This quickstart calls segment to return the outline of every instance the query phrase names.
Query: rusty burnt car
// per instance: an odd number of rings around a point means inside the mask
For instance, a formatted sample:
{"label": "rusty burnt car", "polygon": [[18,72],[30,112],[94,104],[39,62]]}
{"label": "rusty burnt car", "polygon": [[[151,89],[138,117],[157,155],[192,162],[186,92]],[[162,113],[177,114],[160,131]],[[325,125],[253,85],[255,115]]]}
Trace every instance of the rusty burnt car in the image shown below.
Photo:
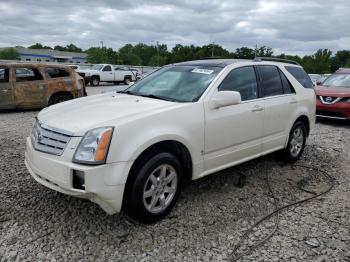
{"label": "rusty burnt car", "polygon": [[84,79],[75,72],[71,67],[54,64],[44,64],[22,63],[18,62],[16,63],[0,63],[0,110],[25,109],[34,109],[41,108],[79,97],[86,96],[86,93]]}

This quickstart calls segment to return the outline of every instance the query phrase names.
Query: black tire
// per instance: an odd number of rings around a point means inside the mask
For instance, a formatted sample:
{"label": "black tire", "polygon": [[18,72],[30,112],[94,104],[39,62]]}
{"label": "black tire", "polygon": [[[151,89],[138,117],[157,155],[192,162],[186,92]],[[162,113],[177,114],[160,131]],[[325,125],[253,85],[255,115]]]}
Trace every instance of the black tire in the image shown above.
{"label": "black tire", "polygon": [[[158,221],[167,215],[175,205],[181,190],[183,178],[183,174],[182,167],[178,159],[172,154],[165,152],[155,153],[141,160],[142,162],[138,163],[139,168],[136,168],[131,175],[132,179],[125,195],[124,207],[127,214],[131,217],[143,223],[148,224]],[[153,175],[153,178],[157,178],[157,183],[163,183],[158,180],[157,174],[161,175],[161,171],[157,172],[158,169],[163,170],[164,167],[169,168],[165,173],[167,173],[166,178],[170,178],[172,173],[175,171],[177,176],[177,183],[176,190],[174,187],[172,193],[164,192],[165,188],[169,188],[169,183],[166,185],[163,184],[163,189],[155,188],[153,186],[151,175]],[[151,191],[155,193],[144,199],[144,194]],[[155,203],[153,213],[150,209],[153,201]],[[162,207],[160,200],[162,196],[164,206]],[[160,210],[156,210],[158,204]],[[162,193],[158,192],[158,189],[162,192]]]}
{"label": "black tire", "polygon": [[67,101],[72,99],[72,96],[68,94],[56,94],[58,95],[54,95],[50,100],[49,105],[52,105]]}
{"label": "black tire", "polygon": [[126,85],[129,85],[132,81],[130,77],[126,77],[124,80],[124,84]]}
{"label": "black tire", "polygon": [[98,76],[94,76],[91,78],[91,82],[90,82],[92,86],[99,86],[100,82],[100,80]]}
{"label": "black tire", "polygon": [[[299,121],[295,122],[290,132],[288,141],[287,146],[286,148],[282,150],[282,158],[285,162],[292,163],[296,162],[301,156],[303,152],[305,147],[307,134],[307,130],[305,125],[302,121]],[[301,137],[298,139],[301,144],[300,146],[296,146],[295,141],[292,140],[295,139],[296,132],[297,134],[299,129]]]}
{"label": "black tire", "polygon": [[116,85],[119,85],[119,82],[118,81],[114,81],[115,86]]}

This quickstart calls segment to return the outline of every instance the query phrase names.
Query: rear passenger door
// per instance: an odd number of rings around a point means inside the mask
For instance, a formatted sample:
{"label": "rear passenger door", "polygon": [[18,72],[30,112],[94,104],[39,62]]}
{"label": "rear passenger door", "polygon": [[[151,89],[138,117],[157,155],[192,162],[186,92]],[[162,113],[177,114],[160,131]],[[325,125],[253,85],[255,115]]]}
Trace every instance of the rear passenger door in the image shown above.
{"label": "rear passenger door", "polygon": [[297,107],[297,101],[295,91],[284,74],[277,66],[271,65],[260,65],[262,66],[257,66],[259,74],[259,78],[262,96],[264,97],[265,114],[264,115],[263,131],[262,148],[265,153],[273,151],[279,148],[283,148],[289,133],[288,129],[292,120],[292,118]]}
{"label": "rear passenger door", "polygon": [[10,73],[10,69],[6,67],[0,67],[0,109],[11,109],[15,107],[14,98],[14,96],[12,84]]}
{"label": "rear passenger door", "polygon": [[61,92],[67,92],[71,93],[72,91],[76,90],[75,83],[73,78],[70,74],[68,70],[62,68],[48,67],[49,68],[45,68],[45,71],[48,82],[48,99],[53,95],[56,93]]}
{"label": "rear passenger door", "polygon": [[47,83],[42,74],[37,68],[26,67],[14,68],[15,78],[14,89],[15,103],[17,108],[39,108],[47,105],[47,93],[48,87]]}

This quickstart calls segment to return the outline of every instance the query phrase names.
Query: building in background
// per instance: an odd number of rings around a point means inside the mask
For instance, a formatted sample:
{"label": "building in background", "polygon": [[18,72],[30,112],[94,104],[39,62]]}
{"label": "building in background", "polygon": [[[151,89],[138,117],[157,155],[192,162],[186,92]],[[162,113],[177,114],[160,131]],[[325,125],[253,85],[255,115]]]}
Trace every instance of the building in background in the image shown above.
{"label": "building in background", "polygon": [[68,52],[49,49],[30,49],[22,47],[14,47],[14,48],[18,53],[20,56],[21,61],[34,62],[55,62],[64,63],[81,64],[85,64],[86,60],[87,54],[83,53]]}

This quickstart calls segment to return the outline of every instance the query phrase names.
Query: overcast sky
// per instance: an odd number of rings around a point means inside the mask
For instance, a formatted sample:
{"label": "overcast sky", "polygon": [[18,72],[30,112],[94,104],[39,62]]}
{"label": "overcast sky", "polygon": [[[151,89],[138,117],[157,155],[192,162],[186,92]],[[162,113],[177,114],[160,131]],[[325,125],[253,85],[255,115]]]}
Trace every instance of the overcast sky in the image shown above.
{"label": "overcast sky", "polygon": [[301,55],[313,53],[319,48],[328,48],[334,51],[344,49],[350,49],[350,0],[221,0],[176,0],[170,1],[152,0],[148,1],[134,0],[107,1],[73,0],[47,0],[43,1],[33,0],[0,0],[0,47],[18,45],[27,46],[37,42],[52,46],[73,43],[85,49],[91,46],[99,46],[101,40],[109,47],[116,49],[127,43],[139,43],[156,44],[156,41],[167,44],[171,49],[176,43],[202,45],[212,43],[220,44],[232,52],[238,47],[245,46],[266,45],[272,47],[277,54],[282,52]]}

